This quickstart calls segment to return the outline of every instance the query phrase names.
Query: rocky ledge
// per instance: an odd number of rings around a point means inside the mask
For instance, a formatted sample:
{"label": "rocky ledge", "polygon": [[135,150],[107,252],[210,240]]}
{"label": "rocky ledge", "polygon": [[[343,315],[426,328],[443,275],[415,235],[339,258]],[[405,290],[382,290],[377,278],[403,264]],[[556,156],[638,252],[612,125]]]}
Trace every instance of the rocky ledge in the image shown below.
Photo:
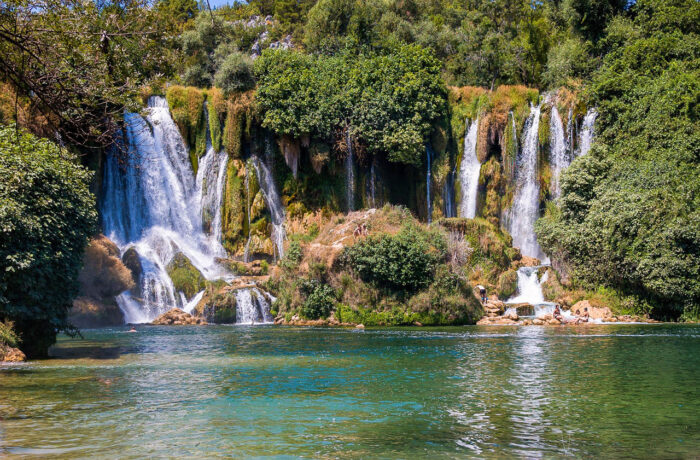
{"label": "rocky ledge", "polygon": [[178,308],[174,308],[164,313],[151,322],[152,325],[202,325],[207,324],[205,320],[200,317],[196,317]]}
{"label": "rocky ledge", "polygon": [[11,347],[0,344],[0,362],[22,362],[26,360],[25,354],[20,350],[16,348]]}
{"label": "rocky ledge", "polygon": [[[361,326],[354,323],[341,322],[337,320],[333,313],[329,318],[313,320],[305,319],[298,315],[294,315],[288,319],[284,316],[279,316],[275,318],[274,323],[276,325],[307,326],[326,327],[354,327]],[[363,324],[361,328],[364,328]]]}

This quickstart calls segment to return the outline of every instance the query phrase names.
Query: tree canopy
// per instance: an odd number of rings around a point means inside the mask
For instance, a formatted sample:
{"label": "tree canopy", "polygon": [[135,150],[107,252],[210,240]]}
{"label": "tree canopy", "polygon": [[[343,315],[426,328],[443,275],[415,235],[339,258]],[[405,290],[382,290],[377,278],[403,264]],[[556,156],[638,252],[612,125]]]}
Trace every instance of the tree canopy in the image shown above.
{"label": "tree canopy", "polygon": [[339,143],[356,142],[361,150],[373,154],[384,154],[391,161],[418,165],[425,151],[425,142],[434,122],[446,109],[446,89],[440,78],[440,63],[424,49],[415,45],[401,46],[392,53],[384,55],[348,53],[334,56],[310,55],[292,51],[269,51],[256,61],[255,67],[259,82],[256,98],[263,117],[262,125],[278,133],[298,137],[306,135]]}

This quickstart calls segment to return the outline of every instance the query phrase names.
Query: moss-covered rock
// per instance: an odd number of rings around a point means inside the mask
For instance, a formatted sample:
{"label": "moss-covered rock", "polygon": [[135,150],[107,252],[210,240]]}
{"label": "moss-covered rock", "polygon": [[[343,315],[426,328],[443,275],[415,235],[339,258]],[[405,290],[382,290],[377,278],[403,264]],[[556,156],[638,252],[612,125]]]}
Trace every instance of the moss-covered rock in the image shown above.
{"label": "moss-covered rock", "polygon": [[498,295],[499,299],[505,300],[513,296],[517,291],[517,285],[518,279],[516,270],[507,270],[499,276],[497,285]]}
{"label": "moss-covered rock", "polygon": [[201,273],[182,252],[178,252],[167,265],[166,270],[173,283],[176,291],[183,293],[188,300],[192,298],[196,294],[205,288],[206,284],[206,280]]}
{"label": "moss-covered rock", "polygon": [[217,324],[232,324],[236,322],[236,300],[235,291],[227,288],[222,289],[208,288],[205,295],[195,308],[196,315],[204,318],[207,322]]}

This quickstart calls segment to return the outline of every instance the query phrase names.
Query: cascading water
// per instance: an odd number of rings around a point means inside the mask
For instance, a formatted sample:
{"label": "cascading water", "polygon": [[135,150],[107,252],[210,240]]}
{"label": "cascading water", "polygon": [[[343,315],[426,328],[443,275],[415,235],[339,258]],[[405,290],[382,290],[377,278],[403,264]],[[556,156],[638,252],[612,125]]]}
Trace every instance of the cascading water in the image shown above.
{"label": "cascading water", "polygon": [[375,161],[374,157],[370,166],[370,189],[371,207],[374,208],[377,206],[376,201],[376,180]]}
{"label": "cascading water", "polygon": [[524,130],[524,137],[521,150],[516,159],[516,190],[513,205],[507,216],[508,228],[513,238],[513,246],[518,247],[523,255],[543,259],[544,255],[537,241],[534,231],[534,224],[539,216],[539,182],[537,176],[537,166],[539,142],[538,134],[541,105],[532,106]]}
{"label": "cascading water", "polygon": [[571,161],[566,142],[563,124],[556,106],[552,104],[550,122],[550,165],[552,172],[553,187],[552,191],[555,198],[560,196],[560,186],[559,181],[562,171],[568,167]]}
{"label": "cascading water", "polygon": [[598,114],[597,110],[594,108],[590,108],[587,112],[583,120],[579,140],[579,147],[577,156],[585,156],[589,151],[594,138],[594,124]]}
{"label": "cascading water", "polygon": [[251,208],[250,199],[250,166],[245,168],[245,177],[244,184],[246,192],[246,212],[248,227],[248,235],[246,243],[244,250],[244,262],[249,262],[249,252],[251,240],[251,235],[250,231],[251,225],[250,206]]}
{"label": "cascading water", "polygon": [[454,182],[455,172],[453,169],[448,175],[447,179],[443,187],[444,208],[444,215],[449,218],[456,217],[456,213],[454,199]]}
{"label": "cascading water", "polygon": [[119,247],[122,252],[132,247],[136,250],[142,267],[140,283],[140,298],[135,298],[127,291],[116,298],[128,322],[146,322],[175,306],[186,308],[166,271],[166,266],[178,252],[182,252],[207,279],[229,278],[233,277],[215,261],[216,257],[224,255],[225,251],[216,236],[211,237],[204,232],[202,218],[207,208],[212,214],[212,219],[220,213],[220,190],[204,190],[202,183],[207,176],[215,183],[219,182],[224,160],[211,148],[203,158],[202,172],[195,178],[190,165],[188,151],[178,129],[170,115],[167,103],[163,97],[150,97],[148,105],[148,114],[145,119],[137,114],[125,113],[127,147],[129,153],[128,164],[122,168],[115,155],[108,155],[105,167],[102,212],[104,231]]}
{"label": "cascading water", "polygon": [[256,324],[273,323],[273,318],[270,312],[270,307],[275,298],[270,295],[255,288],[240,289],[235,292],[236,302],[236,324],[242,324],[249,325]]}
{"label": "cascading water", "polygon": [[284,257],[284,241],[286,234],[284,225],[285,217],[285,210],[283,206],[275,183],[271,173],[267,165],[256,156],[252,156],[252,161],[265,202],[271,214],[272,222],[272,233],[271,237],[275,247],[276,257],[278,260]]}
{"label": "cascading water", "polygon": [[430,224],[432,220],[432,213],[431,190],[431,173],[432,175],[431,167],[431,163],[433,154],[431,145],[428,142],[426,145],[427,168],[426,179],[426,189],[427,211],[427,220]]}
{"label": "cascading water", "polygon": [[467,128],[465,132],[464,143],[464,150],[460,166],[459,173],[461,192],[461,201],[459,211],[460,217],[470,218],[474,218],[476,213],[478,185],[481,165],[476,153],[479,118],[470,125],[468,119],[466,120]]}
{"label": "cascading water", "polygon": [[348,127],[346,131],[347,155],[345,159],[346,183],[346,197],[348,209],[348,212],[354,211],[354,192],[355,188],[354,167],[354,158],[350,128]]}

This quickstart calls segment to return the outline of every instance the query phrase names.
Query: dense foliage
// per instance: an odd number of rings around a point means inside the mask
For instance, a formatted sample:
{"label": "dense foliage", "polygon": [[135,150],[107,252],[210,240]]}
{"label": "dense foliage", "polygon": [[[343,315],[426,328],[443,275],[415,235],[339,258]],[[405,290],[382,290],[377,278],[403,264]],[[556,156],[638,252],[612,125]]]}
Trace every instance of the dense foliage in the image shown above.
{"label": "dense foliage", "polygon": [[700,131],[698,103],[700,91],[700,4],[692,0],[657,1],[641,0],[634,5],[634,18],[617,18],[610,24],[604,44],[609,51],[592,80],[590,94],[600,113],[596,128],[599,132],[595,147],[590,155],[574,162],[562,178],[562,197],[559,208],[552,207],[547,216],[538,223],[538,236],[545,250],[567,262],[581,280],[596,285],[605,285],[650,302],[655,314],[661,317],[698,317],[700,301]]}
{"label": "dense foliage", "polygon": [[440,64],[426,50],[416,46],[404,46],[387,55],[346,54],[330,57],[309,55],[294,51],[265,52],[255,63],[259,84],[256,98],[263,117],[263,125],[278,133],[298,137],[305,135],[342,144],[344,152],[357,143],[356,151],[385,155],[392,161],[418,165],[425,152],[425,143],[434,122],[446,109],[446,91],[439,74]]}
{"label": "dense foliage", "polygon": [[91,173],[76,164],[68,152],[47,141],[10,126],[0,129],[0,259],[3,263],[0,279],[0,321],[12,320],[22,342],[22,348],[28,356],[43,356],[54,341],[57,332],[69,329],[67,313],[78,290],[78,275],[82,262],[82,255],[89,238],[96,230],[97,217],[94,198],[87,188]]}

